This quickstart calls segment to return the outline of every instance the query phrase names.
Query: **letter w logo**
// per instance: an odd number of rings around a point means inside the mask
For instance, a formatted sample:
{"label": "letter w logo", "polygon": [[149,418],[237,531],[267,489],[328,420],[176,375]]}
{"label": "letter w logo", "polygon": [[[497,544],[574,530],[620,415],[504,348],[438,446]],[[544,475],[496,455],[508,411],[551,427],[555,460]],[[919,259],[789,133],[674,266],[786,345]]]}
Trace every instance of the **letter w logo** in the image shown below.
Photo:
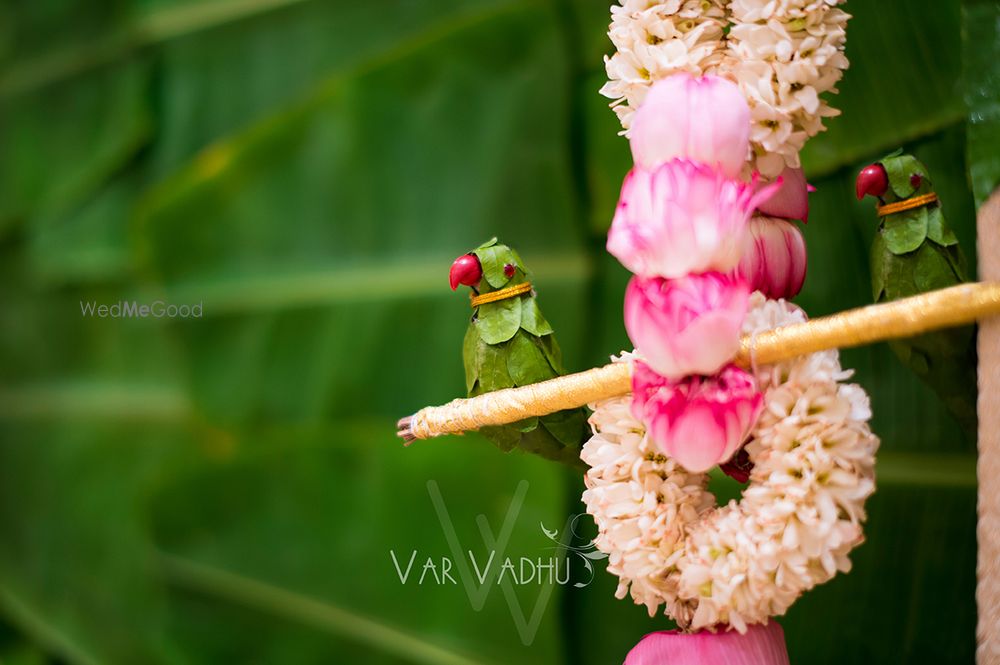
{"label": "letter w logo", "polygon": [[[515,522],[522,508],[529,483],[523,479],[517,486],[498,534],[494,534],[485,515],[479,514],[476,519],[484,545],[489,552],[486,562],[478,562],[470,549],[467,558],[463,555],[463,550],[436,480],[427,482],[428,492],[473,610],[481,611],[500,570]],[[555,585],[551,583],[542,585],[530,618],[526,618],[509,575],[505,576],[499,583],[523,645],[528,646],[532,644]],[[556,556],[560,558],[565,554],[565,545],[558,548]]]}

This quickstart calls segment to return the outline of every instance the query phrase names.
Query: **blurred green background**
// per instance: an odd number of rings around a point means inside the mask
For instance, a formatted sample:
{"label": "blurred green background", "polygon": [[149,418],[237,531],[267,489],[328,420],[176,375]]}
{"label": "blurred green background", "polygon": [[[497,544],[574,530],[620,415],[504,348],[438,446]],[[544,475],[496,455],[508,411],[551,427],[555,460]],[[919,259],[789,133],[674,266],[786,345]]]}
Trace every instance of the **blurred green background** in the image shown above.
{"label": "blurred green background", "polygon": [[[491,588],[481,612],[474,611],[463,585],[401,584],[390,555],[441,558],[452,553],[426,484],[436,481],[463,549],[486,555],[478,514],[498,533],[521,481],[528,481],[523,507],[513,517],[507,555],[540,557],[550,545],[539,525],[563,531],[566,517],[582,511],[580,477],[536,459],[503,455],[475,434],[401,447],[393,435],[396,418],[462,393],[461,345],[469,304],[446,288],[450,260],[494,234],[522,251],[572,370],[593,366],[627,345],[620,314],[626,272],[603,251],[604,236],[629,156],[614,116],[600,96],[609,8],[596,0],[98,0],[3,0],[0,20],[0,663],[248,663],[613,664],[645,633],[670,624],[613,595],[615,582],[599,560],[593,584],[552,588],[533,639],[522,639],[502,588]],[[876,223],[871,203],[852,198],[856,169],[902,144],[926,162],[968,255],[974,255],[974,210],[1000,173],[998,3],[993,0],[851,0],[848,56],[853,61],[835,105],[845,111],[807,148],[806,173],[818,188],[807,228],[810,273],[799,301],[814,316],[869,302],[867,247]],[[975,447],[922,386],[881,346],[842,354],[874,399],[874,428],[883,439],[866,543],[855,552],[853,572],[807,594],[783,620],[793,663],[972,663],[975,619]],[[203,303],[203,319],[106,319],[81,316],[80,302],[124,300]],[[527,617],[545,587],[527,585],[514,594]]]}

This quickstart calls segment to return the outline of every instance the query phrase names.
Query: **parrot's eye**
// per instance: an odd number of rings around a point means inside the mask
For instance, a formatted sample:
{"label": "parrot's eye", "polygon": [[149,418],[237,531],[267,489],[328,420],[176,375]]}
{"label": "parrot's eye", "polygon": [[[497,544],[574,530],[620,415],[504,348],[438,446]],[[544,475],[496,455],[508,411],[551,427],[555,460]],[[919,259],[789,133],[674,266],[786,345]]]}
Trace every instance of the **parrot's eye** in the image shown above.
{"label": "parrot's eye", "polygon": [[913,188],[916,189],[920,187],[922,183],[922,175],[915,173],[910,176],[910,183]]}
{"label": "parrot's eye", "polygon": [[515,272],[515,266],[509,263],[504,266],[504,273],[506,277],[510,278],[514,276]]}
{"label": "parrot's eye", "polygon": [[452,264],[449,275],[449,282],[452,290],[456,290],[459,285],[474,286],[479,282],[482,276],[482,269],[478,258],[473,254],[467,254],[457,258]]}

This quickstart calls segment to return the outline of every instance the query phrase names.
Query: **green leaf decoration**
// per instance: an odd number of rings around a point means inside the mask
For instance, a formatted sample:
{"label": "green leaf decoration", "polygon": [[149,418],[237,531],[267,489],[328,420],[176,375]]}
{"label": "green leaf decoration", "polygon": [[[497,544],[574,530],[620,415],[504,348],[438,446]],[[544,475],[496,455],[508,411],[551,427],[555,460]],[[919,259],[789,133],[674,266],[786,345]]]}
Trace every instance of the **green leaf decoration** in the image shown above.
{"label": "green leaf decoration", "polygon": [[484,243],[478,247],[473,251],[484,250],[497,244],[498,238],[494,236],[489,240]]}
{"label": "green leaf decoration", "polygon": [[927,291],[956,285],[960,281],[957,277],[950,262],[945,255],[947,251],[932,244],[927,244],[920,250],[914,272],[914,279],[917,289],[921,291]]}
{"label": "green leaf decoration", "polygon": [[902,200],[911,197],[918,190],[912,184],[911,179],[913,175],[920,175],[922,179],[921,188],[929,187],[928,175],[925,166],[911,154],[904,154],[885,158],[881,162],[885,168],[887,173],[890,187],[898,199]]}
{"label": "green leaf decoration", "polygon": [[946,222],[940,205],[935,205],[927,208],[928,224],[927,237],[936,243],[943,246],[947,246],[957,245],[958,239],[948,226]]}
{"label": "green leaf decoration", "polygon": [[541,424],[563,445],[575,448],[585,439],[587,424],[587,412],[582,409],[574,409],[548,415],[541,419]]}
{"label": "green leaf decoration", "polygon": [[536,336],[543,336],[553,334],[553,329],[549,323],[542,314],[534,296],[529,296],[522,298],[520,326],[528,332]]}
{"label": "green leaf decoration", "polygon": [[504,245],[492,245],[483,249],[474,250],[482,265],[483,274],[490,286],[496,289],[504,287],[512,278],[507,276],[504,271],[506,265],[515,263],[515,259],[511,249]]}
{"label": "green leaf decoration", "polygon": [[511,339],[521,326],[521,297],[515,297],[481,305],[477,309],[476,325],[483,341],[490,345],[503,343]]}
{"label": "green leaf decoration", "polygon": [[479,347],[481,342],[477,324],[474,321],[469,323],[466,334],[463,341],[463,354],[466,385],[466,391],[471,392],[475,384],[479,374],[480,364],[479,366],[480,358]]}
{"label": "green leaf decoration", "polygon": [[525,331],[519,331],[509,343],[507,364],[509,373],[515,384],[519,386],[527,385],[546,380],[555,376],[546,357],[542,351]]}
{"label": "green leaf decoration", "polygon": [[509,373],[507,359],[509,350],[507,345],[492,345],[481,343],[479,350],[479,366],[478,383],[473,394],[481,394],[515,386],[514,380]]}
{"label": "green leaf decoration", "polygon": [[877,302],[881,301],[885,290],[887,274],[889,267],[891,254],[886,246],[884,236],[880,233],[876,233],[873,239],[873,244],[871,250],[871,254],[870,269],[872,277],[872,295],[873,301]]}
{"label": "green leaf decoration", "polygon": [[541,349],[553,370],[558,376],[566,373],[563,364],[561,350],[554,334],[534,338],[533,340]]}
{"label": "green leaf decoration", "polygon": [[924,241],[928,234],[928,216],[926,208],[920,208],[890,215],[883,220],[884,229],[883,234],[886,246],[893,254],[900,255],[916,250]]}
{"label": "green leaf decoration", "polygon": [[481,428],[478,432],[491,441],[503,452],[511,452],[518,446],[522,439],[522,433],[519,427],[514,424],[505,426],[490,426]]}

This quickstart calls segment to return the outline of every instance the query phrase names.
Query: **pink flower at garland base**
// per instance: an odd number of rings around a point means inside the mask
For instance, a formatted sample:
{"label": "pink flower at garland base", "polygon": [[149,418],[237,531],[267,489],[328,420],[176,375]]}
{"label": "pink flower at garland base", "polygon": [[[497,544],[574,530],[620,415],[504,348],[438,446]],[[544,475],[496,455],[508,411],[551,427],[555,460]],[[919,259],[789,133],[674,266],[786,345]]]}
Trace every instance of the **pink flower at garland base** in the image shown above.
{"label": "pink flower at garland base", "polygon": [[752,212],[778,189],[779,184],[768,185],[755,192],[756,185],[729,178],[712,167],[683,159],[674,159],[651,170],[637,167],[626,176],[608,238],[607,249],[631,272],[644,277],[678,278],[691,273],[714,271],[727,272],[738,264],[747,247],[747,226]]}
{"label": "pink flower at garland base", "polygon": [[690,376],[677,381],[666,380],[640,361],[636,361],[633,368],[632,385],[633,391],[632,410],[635,417],[644,423],[651,438],[664,453],[690,472],[701,473],[729,460],[738,451],[748,435],[763,407],[763,398],[750,374],[734,365],[727,366],[716,376]]}
{"label": "pink flower at garland base", "polygon": [[711,272],[674,279],[632,277],[625,294],[624,321],[629,337],[644,361],[658,373],[667,378],[676,379],[693,374],[711,375],[730,362],[738,350],[742,323],[749,305],[750,288],[739,276]]}
{"label": "pink flower at garland base", "polygon": [[751,121],[750,110],[745,97],[736,84],[716,76],[695,77],[687,73],[678,73],[654,83],[633,118],[628,134],[635,164],[649,170],[675,158],[684,158],[717,168],[729,177],[736,177],[748,158]]}
{"label": "pink flower at garland base", "polygon": [[751,241],[735,273],[747,282],[752,290],[758,290],[771,299],[791,299],[800,292],[806,276],[807,254],[804,238],[794,223],[782,219],[759,216],[754,216],[749,223]]}
{"label": "pink flower at garland base", "polygon": [[703,631],[692,634],[685,634],[674,631],[657,632],[646,636],[627,655],[623,665],[790,665],[782,627],[772,620],[766,625],[750,625],[745,635],[732,631],[714,633]]}

